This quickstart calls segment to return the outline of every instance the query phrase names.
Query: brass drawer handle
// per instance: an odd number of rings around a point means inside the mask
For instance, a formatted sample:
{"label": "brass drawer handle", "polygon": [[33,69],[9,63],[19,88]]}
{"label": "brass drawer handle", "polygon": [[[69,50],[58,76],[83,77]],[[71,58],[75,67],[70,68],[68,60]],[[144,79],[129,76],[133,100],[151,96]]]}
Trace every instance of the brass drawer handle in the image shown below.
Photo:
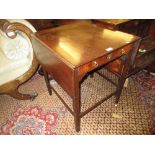
{"label": "brass drawer handle", "polygon": [[123,55],[124,54],[127,52],[123,49],[121,49]]}
{"label": "brass drawer handle", "polygon": [[110,54],[107,56],[107,60],[108,58],[109,60],[112,58],[112,54]]}
{"label": "brass drawer handle", "polygon": [[98,65],[99,64],[95,61],[93,61],[93,67],[97,67]]}

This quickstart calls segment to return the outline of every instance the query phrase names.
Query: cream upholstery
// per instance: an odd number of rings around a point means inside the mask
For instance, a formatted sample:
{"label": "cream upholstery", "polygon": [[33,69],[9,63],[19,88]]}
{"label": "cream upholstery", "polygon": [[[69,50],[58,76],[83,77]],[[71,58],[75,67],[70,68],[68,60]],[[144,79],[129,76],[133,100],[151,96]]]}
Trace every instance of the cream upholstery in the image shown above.
{"label": "cream upholstery", "polygon": [[[17,35],[16,38],[12,39],[7,36],[6,35],[5,33],[0,30],[0,85],[2,85],[13,80],[14,80],[22,75],[27,71],[28,71],[32,64],[33,56],[33,49],[30,41],[28,37],[22,32],[17,31]],[[28,22],[25,20],[15,20],[11,19],[13,20],[7,20],[10,22],[18,22],[23,24],[30,28],[33,32],[37,32],[36,31],[32,25]]]}
{"label": "cream upholstery", "polygon": [[1,49],[3,53],[4,51],[5,56],[11,60],[18,60],[22,58],[24,58],[28,56],[30,52],[28,51],[32,50],[30,45],[28,41],[28,38],[22,33],[18,32],[18,33],[15,39],[8,38],[1,30],[0,35],[0,41],[1,45],[0,48]]}
{"label": "cream upholstery", "polygon": [[0,85],[5,84],[5,83],[15,79],[23,74],[29,69],[30,65],[31,62],[29,62],[31,61],[27,59],[29,58],[24,58],[20,60],[11,60],[9,59],[4,55],[2,50],[0,50],[0,60],[1,58],[0,65]]}

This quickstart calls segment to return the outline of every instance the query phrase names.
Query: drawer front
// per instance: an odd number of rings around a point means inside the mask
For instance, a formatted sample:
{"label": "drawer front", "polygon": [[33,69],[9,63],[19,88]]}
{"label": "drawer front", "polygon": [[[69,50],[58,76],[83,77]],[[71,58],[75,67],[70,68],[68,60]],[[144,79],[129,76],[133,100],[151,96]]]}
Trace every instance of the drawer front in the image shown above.
{"label": "drawer front", "polygon": [[101,66],[114,60],[122,56],[123,55],[127,54],[132,48],[134,46],[130,44],[131,45],[128,45],[124,47],[109,54],[95,60],[84,65],[80,67],[79,68],[78,72],[79,74],[80,75],[85,74]]}

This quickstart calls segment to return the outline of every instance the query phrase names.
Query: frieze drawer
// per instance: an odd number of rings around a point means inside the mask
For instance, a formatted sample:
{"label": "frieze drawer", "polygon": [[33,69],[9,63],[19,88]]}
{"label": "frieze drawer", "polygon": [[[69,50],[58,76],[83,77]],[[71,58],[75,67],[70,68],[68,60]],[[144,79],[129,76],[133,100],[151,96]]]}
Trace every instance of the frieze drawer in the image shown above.
{"label": "frieze drawer", "polygon": [[114,51],[110,53],[109,54],[104,56],[100,58],[98,58],[95,60],[84,65],[80,67],[78,71],[79,75],[81,75],[93,70],[99,67],[100,66],[112,61],[120,57],[121,56],[126,54],[132,49],[133,45],[131,44],[128,45],[122,48],[117,50],[118,51]]}

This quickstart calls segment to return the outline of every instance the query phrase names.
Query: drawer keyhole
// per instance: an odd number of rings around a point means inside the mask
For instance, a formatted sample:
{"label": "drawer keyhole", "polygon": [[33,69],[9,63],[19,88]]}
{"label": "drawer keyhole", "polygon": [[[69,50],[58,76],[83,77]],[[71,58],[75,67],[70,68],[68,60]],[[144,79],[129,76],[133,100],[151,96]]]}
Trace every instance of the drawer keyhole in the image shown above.
{"label": "drawer keyhole", "polygon": [[127,52],[123,49],[121,49],[123,55],[124,54]]}

